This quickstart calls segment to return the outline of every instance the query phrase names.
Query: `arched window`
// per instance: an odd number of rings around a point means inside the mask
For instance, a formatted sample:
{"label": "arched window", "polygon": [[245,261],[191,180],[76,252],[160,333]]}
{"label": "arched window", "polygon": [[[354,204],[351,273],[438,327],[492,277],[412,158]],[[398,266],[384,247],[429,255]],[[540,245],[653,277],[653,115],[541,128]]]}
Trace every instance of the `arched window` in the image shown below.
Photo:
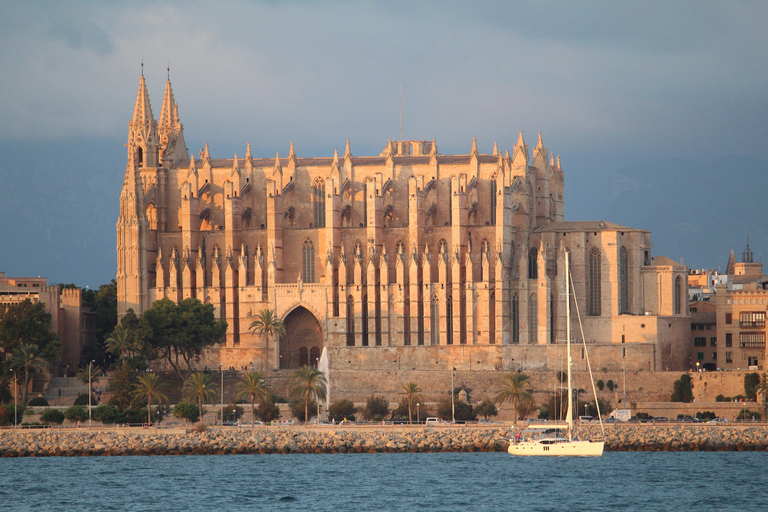
{"label": "arched window", "polygon": [[355,317],[354,298],[351,294],[347,298],[347,319],[346,346],[355,346]]}
{"label": "arched window", "polygon": [[682,281],[681,276],[676,276],[674,284],[674,315],[681,315],[682,303]]}
{"label": "arched window", "polygon": [[550,337],[549,342],[552,344],[556,343],[556,306],[554,294],[551,294],[549,301],[549,319]]}
{"label": "arched window", "polygon": [[497,189],[496,176],[492,174],[490,185],[490,225],[496,225],[496,216],[497,194]]}
{"label": "arched window", "polygon": [[538,253],[536,248],[531,248],[529,252],[528,267],[528,279],[538,279],[537,259]]}
{"label": "arched window", "polygon": [[529,344],[536,344],[538,341],[538,306],[536,293],[530,295],[528,307],[528,318]]}
{"label": "arched window", "polygon": [[319,178],[314,181],[312,189],[312,199],[314,211],[314,226],[317,228],[325,228],[325,200],[326,196],[325,191],[325,182]]}
{"label": "arched window", "polygon": [[588,314],[591,316],[601,316],[601,254],[599,248],[593,247],[590,254],[589,261],[589,295]]}
{"label": "arched window", "polygon": [[515,344],[519,344],[519,327],[520,329],[519,320],[519,297],[517,293],[514,293],[512,300],[512,343]]}
{"label": "arched window", "polygon": [[143,149],[142,147],[138,147],[137,150],[137,162],[138,166],[142,166],[143,164]]}
{"label": "arched window", "polygon": [[314,283],[315,279],[314,245],[310,239],[305,239],[303,246],[303,253],[302,280],[306,283]]}
{"label": "arched window", "polygon": [[620,295],[619,314],[625,314],[629,313],[629,302],[628,279],[628,256],[626,247],[622,246],[619,255],[619,291]]}

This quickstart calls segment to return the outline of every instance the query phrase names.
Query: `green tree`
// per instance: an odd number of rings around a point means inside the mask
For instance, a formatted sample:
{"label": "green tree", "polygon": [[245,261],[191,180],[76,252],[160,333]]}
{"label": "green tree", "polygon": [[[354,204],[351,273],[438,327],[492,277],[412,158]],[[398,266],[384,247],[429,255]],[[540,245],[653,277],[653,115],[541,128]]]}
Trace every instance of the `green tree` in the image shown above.
{"label": "green tree", "polygon": [[[93,313],[94,321],[94,336],[95,342],[86,346],[81,356],[81,363],[86,363],[94,359],[101,367],[108,367],[110,362],[105,351],[105,340],[112,331],[117,323],[117,283],[113,278],[110,283],[101,285],[97,290],[88,288],[82,289],[82,305]],[[74,284],[67,286],[77,288]]]}
{"label": "green tree", "polygon": [[209,402],[214,403],[218,395],[211,377],[207,373],[195,372],[184,382],[183,389],[183,393],[184,399],[191,402],[196,401],[202,418],[203,414],[203,403]]}
{"label": "green tree", "polygon": [[45,304],[40,302],[35,303],[27,299],[19,303],[10,305],[0,317],[0,353],[11,353],[22,345],[28,346],[36,346],[39,357],[49,362],[55,361],[59,358],[60,342],[58,336],[53,332],[52,317],[45,309]]}
{"label": "green tree", "polygon": [[526,389],[529,380],[529,376],[519,371],[517,372],[510,372],[503,377],[503,386],[502,390],[495,398],[495,403],[502,404],[507,401],[511,400],[513,405],[513,411],[516,422],[519,419],[520,413],[518,409],[518,402],[525,402],[532,399],[531,389]]}
{"label": "green tree", "polygon": [[112,391],[112,396],[108,404],[114,406],[121,411],[129,407],[132,399],[132,395],[133,385],[135,377],[127,366],[119,366],[112,374],[110,381],[110,387]]}
{"label": "green tree", "polygon": [[216,321],[212,304],[204,304],[194,298],[184,299],[177,304],[167,298],[155,302],[141,317],[141,327],[139,333],[144,342],[157,351],[169,364],[181,379],[184,379],[183,371],[191,371],[193,364],[199,357],[203,350],[222,341],[227,329],[226,321]]}
{"label": "green tree", "polygon": [[[73,405],[80,405],[87,406],[89,401],[89,393],[81,393],[76,398]],[[90,399],[92,405],[98,405],[96,397],[91,394]]]}
{"label": "green tree", "polygon": [[151,425],[151,410],[153,398],[160,403],[168,402],[168,398],[163,392],[165,385],[157,374],[152,373],[148,373],[136,379],[138,380],[134,385],[133,399],[137,402],[146,398],[147,402],[147,423]]}
{"label": "green tree", "polygon": [[489,400],[485,400],[475,407],[474,411],[476,416],[480,416],[481,415],[487,420],[489,416],[497,416],[498,412],[497,408],[494,402]]}
{"label": "green tree", "polygon": [[265,382],[260,372],[252,372],[245,375],[238,385],[238,398],[246,397],[250,398],[252,414],[252,421],[256,422],[255,404],[257,397],[261,402],[270,397],[271,389]]}
{"label": "green tree", "polygon": [[261,401],[258,410],[258,415],[261,420],[266,423],[279,418],[280,416],[280,411],[279,409],[273,400],[272,395],[264,400]]}
{"label": "green tree", "polygon": [[42,423],[53,424],[60,424],[64,422],[65,416],[60,410],[56,409],[46,409],[41,415],[40,420]]}
{"label": "green tree", "polygon": [[197,405],[191,404],[193,403],[183,401],[176,404],[173,410],[173,415],[178,418],[194,423],[198,421],[200,417],[200,410]]}
{"label": "green tree", "polygon": [[691,402],[693,398],[693,385],[691,377],[687,374],[683,374],[680,378],[673,383],[673,392],[671,398],[671,402]]}
{"label": "green tree", "polygon": [[131,331],[124,325],[117,325],[114,329],[109,337],[105,341],[106,351],[120,357],[121,364],[125,364],[126,357],[130,355],[132,351],[138,348],[138,346],[135,333]]}
{"label": "green tree", "polygon": [[114,423],[115,418],[117,415],[117,410],[114,406],[103,404],[105,405],[100,405],[94,408],[92,411],[93,420],[100,422],[103,424],[109,424]]}
{"label": "green tree", "polygon": [[302,401],[295,400],[295,401],[290,402],[289,407],[293,417],[297,419],[300,422],[307,422],[315,417],[317,404],[314,400],[310,400],[308,406]]}
{"label": "green tree", "polygon": [[336,422],[341,422],[345,419],[349,421],[355,421],[355,414],[357,413],[357,409],[351,401],[346,399],[344,399],[331,403],[328,409],[329,419]]}
{"label": "green tree", "polygon": [[327,384],[326,378],[324,374],[314,366],[305,365],[294,372],[293,379],[289,389],[290,398],[298,398],[303,402],[305,410],[304,413],[305,419],[308,418],[308,409],[310,400],[314,399],[317,402],[325,400],[326,396]]}
{"label": "green tree", "polygon": [[274,310],[266,309],[262,309],[255,317],[250,325],[251,333],[264,337],[266,342],[266,375],[269,376],[269,368],[270,364],[269,357],[269,338],[273,336],[281,336],[286,334],[286,329],[284,324],[281,319],[277,317]]}
{"label": "green tree", "polygon": [[22,397],[21,401],[22,405],[26,405],[29,384],[34,374],[39,372],[43,373],[47,371],[48,365],[37,345],[28,345],[21,343],[12,349],[11,356],[6,365],[10,370],[15,370],[17,375],[21,373],[22,377],[21,391]]}
{"label": "green tree", "polygon": [[88,412],[86,408],[81,405],[74,405],[65,410],[64,417],[68,420],[75,422],[85,422],[88,418]]}
{"label": "green tree", "polygon": [[760,375],[757,373],[748,373],[744,375],[744,388],[746,397],[750,400],[756,400],[757,391],[760,385]]}
{"label": "green tree", "polygon": [[383,396],[371,395],[367,400],[364,408],[361,414],[366,421],[381,421],[389,415],[389,402]]}
{"label": "green tree", "polygon": [[13,425],[16,420],[20,423],[22,421],[26,407],[22,405],[16,406],[13,404],[0,406],[0,426],[4,426]]}
{"label": "green tree", "polygon": [[86,364],[81,368],[77,374],[77,378],[81,383],[86,384],[95,384],[101,376],[103,372],[97,365],[93,364]]}
{"label": "green tree", "polygon": [[411,382],[403,385],[403,391],[398,394],[404,395],[407,402],[408,408],[408,416],[409,424],[413,423],[412,422],[412,408],[414,401],[421,401],[421,393],[422,391],[417,384]]}

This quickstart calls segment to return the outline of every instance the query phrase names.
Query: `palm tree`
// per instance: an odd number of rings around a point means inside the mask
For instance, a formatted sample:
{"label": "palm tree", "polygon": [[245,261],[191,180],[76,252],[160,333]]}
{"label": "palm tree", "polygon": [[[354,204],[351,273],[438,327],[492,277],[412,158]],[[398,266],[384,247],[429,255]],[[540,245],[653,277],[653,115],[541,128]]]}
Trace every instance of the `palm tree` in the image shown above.
{"label": "palm tree", "polygon": [[294,372],[294,377],[289,389],[290,398],[303,398],[305,407],[305,424],[308,423],[308,403],[312,397],[318,402],[326,398],[326,389],[327,381],[324,373],[313,366],[305,365]]}
{"label": "palm tree", "polygon": [[286,329],[282,320],[277,317],[274,310],[266,309],[262,309],[255,317],[250,326],[251,332],[260,336],[264,336],[266,341],[266,375],[268,378],[269,370],[269,336],[281,336],[286,334]]}
{"label": "palm tree", "polygon": [[270,395],[271,389],[265,382],[260,372],[252,372],[245,375],[238,385],[238,398],[249,396],[250,397],[252,409],[252,420],[255,424],[255,402],[257,397],[262,401],[267,399]]}
{"label": "palm tree", "polygon": [[137,348],[136,338],[134,333],[123,325],[117,325],[108,339],[105,340],[106,348],[107,352],[120,356],[121,363],[125,363],[126,355]]}
{"label": "palm tree", "polygon": [[84,384],[92,383],[97,381],[101,375],[101,370],[97,365],[90,364],[81,368],[77,375],[77,379]]}
{"label": "palm tree", "polygon": [[533,397],[529,390],[526,390],[525,387],[529,380],[529,376],[519,371],[517,372],[510,372],[503,377],[503,381],[504,387],[500,393],[495,397],[495,402],[501,404],[511,399],[513,403],[513,413],[516,422],[518,418],[517,404],[519,400],[529,400]]}
{"label": "palm tree", "polygon": [[213,382],[208,374],[197,372],[188,377],[183,386],[183,391],[184,399],[188,401],[197,401],[199,407],[201,422],[203,417],[203,402],[215,402],[218,396]]}
{"label": "palm tree", "polygon": [[[414,400],[419,401],[421,400],[421,390],[417,384],[413,383],[408,383],[403,386],[403,391],[398,394],[405,395],[408,404],[409,420],[409,424],[412,423],[412,405]],[[418,417],[416,421],[419,421]]]}
{"label": "palm tree", "polygon": [[22,389],[22,405],[26,405],[28,388],[32,375],[38,372],[46,372],[48,365],[47,361],[42,356],[37,345],[33,344],[27,345],[20,343],[12,352],[8,362],[8,368],[18,371],[23,371],[24,375]]}
{"label": "palm tree", "polygon": [[135,401],[147,399],[148,409],[148,424],[151,424],[151,407],[153,398],[157,399],[158,403],[167,402],[168,398],[162,391],[165,385],[157,374],[152,373],[148,373],[138,378],[134,386],[133,396]]}

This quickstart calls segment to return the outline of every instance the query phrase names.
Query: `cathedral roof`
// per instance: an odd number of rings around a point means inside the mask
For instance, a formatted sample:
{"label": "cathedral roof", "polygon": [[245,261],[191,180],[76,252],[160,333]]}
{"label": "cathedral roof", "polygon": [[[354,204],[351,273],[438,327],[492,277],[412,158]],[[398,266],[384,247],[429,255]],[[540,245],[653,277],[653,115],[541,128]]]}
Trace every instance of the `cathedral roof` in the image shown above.
{"label": "cathedral roof", "polygon": [[668,257],[664,256],[655,256],[653,259],[652,265],[657,267],[662,266],[667,266],[678,267],[682,265]]}
{"label": "cathedral roof", "polygon": [[565,221],[549,224],[536,228],[535,232],[587,232],[610,231],[648,232],[646,230],[636,229],[604,221],[573,221],[569,222]]}
{"label": "cathedral roof", "polygon": [[736,285],[755,284],[763,284],[768,283],[768,277],[764,274],[748,274],[744,275],[732,275],[731,280],[732,284]]}

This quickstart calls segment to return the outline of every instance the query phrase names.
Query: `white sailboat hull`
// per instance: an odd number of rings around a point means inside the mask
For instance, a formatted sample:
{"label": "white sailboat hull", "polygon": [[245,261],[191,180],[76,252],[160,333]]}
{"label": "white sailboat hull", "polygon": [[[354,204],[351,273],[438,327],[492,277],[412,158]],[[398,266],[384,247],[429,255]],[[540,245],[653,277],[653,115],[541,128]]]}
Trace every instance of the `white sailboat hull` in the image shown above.
{"label": "white sailboat hull", "polygon": [[602,456],[604,448],[604,441],[586,441],[576,440],[572,441],[564,440],[554,442],[550,440],[534,440],[532,441],[521,441],[516,443],[512,442],[508,448],[508,454],[520,456]]}

